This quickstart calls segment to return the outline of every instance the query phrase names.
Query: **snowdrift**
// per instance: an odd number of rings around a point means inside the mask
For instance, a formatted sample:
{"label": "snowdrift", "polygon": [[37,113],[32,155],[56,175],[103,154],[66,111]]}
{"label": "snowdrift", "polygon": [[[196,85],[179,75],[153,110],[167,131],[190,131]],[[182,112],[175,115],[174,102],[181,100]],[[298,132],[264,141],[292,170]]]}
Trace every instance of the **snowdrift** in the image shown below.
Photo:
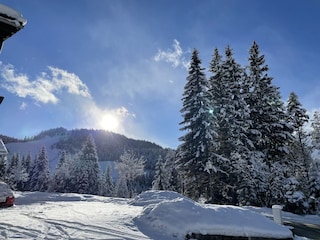
{"label": "snowdrift", "polygon": [[184,239],[187,234],[195,233],[205,235],[216,235],[249,237],[259,237],[283,239],[293,238],[291,231],[285,226],[279,225],[259,214],[240,207],[213,205],[203,205],[195,202],[177,193],[172,192],[150,191],[141,194],[134,199],[130,204],[138,206],[144,206],[143,211],[135,220],[141,231],[148,235],[146,232],[152,229],[159,235],[167,235],[167,237],[175,237],[178,239]]}

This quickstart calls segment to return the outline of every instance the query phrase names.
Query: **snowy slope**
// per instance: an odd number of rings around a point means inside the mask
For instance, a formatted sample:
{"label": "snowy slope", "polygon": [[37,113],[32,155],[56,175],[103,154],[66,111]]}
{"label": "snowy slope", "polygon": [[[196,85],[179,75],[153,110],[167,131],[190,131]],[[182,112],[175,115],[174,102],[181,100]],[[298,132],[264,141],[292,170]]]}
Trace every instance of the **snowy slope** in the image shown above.
{"label": "snowy slope", "polygon": [[28,157],[26,156],[30,153],[32,158],[34,158],[36,154],[39,154],[39,152],[43,146],[45,146],[47,151],[47,155],[49,160],[49,167],[50,171],[54,170],[59,160],[60,149],[52,148],[51,146],[58,142],[60,139],[59,135],[54,137],[45,137],[44,139],[25,142],[19,142],[7,143],[6,146],[9,152],[8,158],[11,159],[12,154],[20,154],[18,155]]}
{"label": "snowy slope", "polygon": [[110,198],[90,195],[49,193],[32,192],[16,192],[17,201],[13,208],[0,209],[0,239],[53,239],[122,239],[141,240],[145,239],[166,240],[182,240],[188,232],[193,231],[212,234],[225,233],[246,236],[251,234],[269,237],[290,237],[291,233],[287,228],[276,224],[265,217],[246,209],[237,207],[212,205],[208,207],[197,203],[176,193],[170,192],[149,191],[144,193],[132,200],[128,199]]}
{"label": "snowy slope", "polygon": [[[10,160],[13,154],[18,154],[25,157],[30,153],[33,160],[37,153],[38,155],[43,145],[46,147],[47,154],[49,162],[49,168],[51,173],[53,173],[59,161],[60,157],[60,150],[52,146],[61,140],[61,136],[57,136],[51,137],[47,136],[47,137],[37,140],[30,141],[24,142],[17,142],[7,143],[6,146],[9,152],[8,159]],[[115,180],[118,177],[117,173],[114,169],[114,161],[99,161],[100,166],[102,171],[104,172],[108,164],[112,170],[112,176]]]}

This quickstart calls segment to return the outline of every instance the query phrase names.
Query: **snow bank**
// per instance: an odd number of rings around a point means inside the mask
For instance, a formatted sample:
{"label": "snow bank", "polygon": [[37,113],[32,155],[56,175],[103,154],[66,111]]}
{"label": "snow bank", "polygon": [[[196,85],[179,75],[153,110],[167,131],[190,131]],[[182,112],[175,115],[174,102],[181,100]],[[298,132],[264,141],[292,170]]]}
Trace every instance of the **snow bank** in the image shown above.
{"label": "snow bank", "polygon": [[285,238],[292,238],[292,233],[286,226],[279,225],[259,214],[240,207],[213,205],[205,205],[197,203],[177,193],[160,191],[148,191],[136,197],[130,204],[144,206],[142,213],[134,219],[136,223],[142,232],[152,229],[160,235],[171,237],[175,237],[179,239],[184,239],[187,234],[194,233],[216,235],[252,237],[260,237],[284,239]]}

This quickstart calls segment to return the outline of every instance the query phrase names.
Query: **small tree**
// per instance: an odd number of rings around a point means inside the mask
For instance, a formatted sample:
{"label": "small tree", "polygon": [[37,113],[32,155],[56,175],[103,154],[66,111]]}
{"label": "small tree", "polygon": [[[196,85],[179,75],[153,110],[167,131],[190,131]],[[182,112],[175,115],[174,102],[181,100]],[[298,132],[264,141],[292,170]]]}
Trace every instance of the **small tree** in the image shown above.
{"label": "small tree", "polygon": [[167,190],[169,183],[168,183],[170,179],[169,180],[168,175],[165,168],[165,163],[161,156],[160,155],[156,164],[155,171],[156,172],[152,184],[152,189],[157,190]]}
{"label": "small tree", "polygon": [[101,178],[100,195],[105,196],[106,196],[110,197],[114,195],[115,189],[114,183],[113,180],[111,173],[111,169],[110,165],[108,165],[105,172],[102,176]]}
{"label": "small tree", "polygon": [[118,178],[115,188],[115,196],[118,197],[122,198],[126,198],[130,197],[130,195],[127,183],[127,179],[126,179],[122,176]]}

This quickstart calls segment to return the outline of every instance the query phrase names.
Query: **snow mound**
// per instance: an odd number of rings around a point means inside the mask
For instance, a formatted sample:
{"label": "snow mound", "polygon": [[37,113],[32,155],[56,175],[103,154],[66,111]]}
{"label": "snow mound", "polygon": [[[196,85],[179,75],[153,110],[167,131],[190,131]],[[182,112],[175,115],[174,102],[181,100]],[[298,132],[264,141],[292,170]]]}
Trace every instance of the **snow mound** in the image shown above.
{"label": "snow mound", "polygon": [[187,199],[186,197],[176,192],[170,191],[161,191],[156,190],[152,191],[147,191],[142,193],[129,202],[131,205],[138,206],[147,206],[147,205],[160,203],[164,201],[167,201],[174,200],[182,198]]}
{"label": "snow mound", "polygon": [[215,205],[205,205],[197,203],[179,194],[172,192],[148,191],[138,196],[131,204],[144,206],[142,213],[134,219],[142,232],[152,229],[160,235],[170,238],[184,239],[187,234],[193,233],[207,235],[217,235],[251,237],[263,237],[283,239],[292,238],[292,233],[288,228],[277,224],[263,216],[259,214],[243,208],[239,207]]}

